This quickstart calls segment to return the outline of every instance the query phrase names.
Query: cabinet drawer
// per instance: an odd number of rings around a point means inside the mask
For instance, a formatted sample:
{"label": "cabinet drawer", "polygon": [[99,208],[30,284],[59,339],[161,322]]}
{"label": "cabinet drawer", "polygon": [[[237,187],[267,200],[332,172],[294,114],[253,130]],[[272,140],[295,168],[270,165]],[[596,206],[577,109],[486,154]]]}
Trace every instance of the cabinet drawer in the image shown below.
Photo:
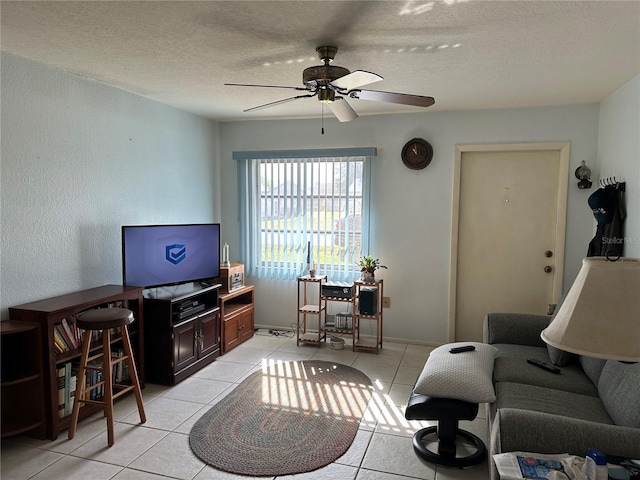
{"label": "cabinet drawer", "polygon": [[243,305],[242,308],[235,309],[228,315],[225,313],[223,324],[223,346],[225,353],[244,341],[253,336],[254,330],[254,310],[253,305]]}
{"label": "cabinet drawer", "polygon": [[225,321],[228,319],[237,317],[241,315],[245,315],[248,313],[253,315],[254,308],[253,304],[231,304],[225,306],[224,313],[224,317]]}

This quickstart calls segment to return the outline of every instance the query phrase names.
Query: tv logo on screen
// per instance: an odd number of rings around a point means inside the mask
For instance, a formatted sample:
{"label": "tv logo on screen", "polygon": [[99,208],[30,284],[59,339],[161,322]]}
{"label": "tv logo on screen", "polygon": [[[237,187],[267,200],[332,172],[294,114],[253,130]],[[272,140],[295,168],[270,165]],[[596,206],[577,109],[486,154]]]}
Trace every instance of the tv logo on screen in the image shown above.
{"label": "tv logo on screen", "polygon": [[166,260],[175,265],[181,263],[186,257],[186,248],[184,244],[174,244],[165,246],[166,256],[165,256]]}

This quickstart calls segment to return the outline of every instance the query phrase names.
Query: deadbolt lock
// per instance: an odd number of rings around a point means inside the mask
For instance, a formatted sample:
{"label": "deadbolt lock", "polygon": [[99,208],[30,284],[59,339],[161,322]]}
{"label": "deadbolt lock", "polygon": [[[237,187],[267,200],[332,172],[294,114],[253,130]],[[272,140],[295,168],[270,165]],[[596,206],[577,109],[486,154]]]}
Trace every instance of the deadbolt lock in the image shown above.
{"label": "deadbolt lock", "polygon": [[551,273],[553,269],[552,266],[547,265],[547,266],[544,267],[544,272],[547,273]]}
{"label": "deadbolt lock", "polygon": [[548,249],[545,253],[545,257],[549,258],[553,256],[553,252],[549,250]]}

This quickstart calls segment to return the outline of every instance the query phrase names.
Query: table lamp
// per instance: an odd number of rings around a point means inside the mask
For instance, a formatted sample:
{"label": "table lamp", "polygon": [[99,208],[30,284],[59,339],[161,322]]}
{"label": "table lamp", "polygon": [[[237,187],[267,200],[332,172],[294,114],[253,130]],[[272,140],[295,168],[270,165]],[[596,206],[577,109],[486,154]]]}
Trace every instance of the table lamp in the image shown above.
{"label": "table lamp", "polygon": [[565,351],[596,358],[609,359],[631,362],[640,362],[640,259],[628,258],[620,258],[614,261],[603,257],[584,258],[582,267],[556,316],[545,330],[541,332],[541,337],[547,344]]}

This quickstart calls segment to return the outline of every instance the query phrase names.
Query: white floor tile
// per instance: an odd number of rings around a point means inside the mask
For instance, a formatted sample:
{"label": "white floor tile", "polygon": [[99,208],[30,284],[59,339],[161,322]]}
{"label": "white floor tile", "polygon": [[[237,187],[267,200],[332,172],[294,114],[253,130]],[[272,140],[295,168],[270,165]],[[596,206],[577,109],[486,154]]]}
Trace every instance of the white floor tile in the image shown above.
{"label": "white floor tile", "polygon": [[415,454],[413,450],[411,438],[384,434],[374,433],[364,458],[362,467],[368,469],[412,477],[425,480],[435,480],[435,467],[420,460]]}
{"label": "white floor tile", "polygon": [[292,352],[277,350],[272,353],[265,358],[270,363],[274,361],[301,361],[310,360],[316,352],[317,354],[317,349],[311,350],[309,346],[307,349],[300,350],[299,352]]}
{"label": "white floor tile", "polygon": [[463,469],[439,466],[437,468],[437,480],[488,480],[490,477],[488,463],[487,461],[475,466]]}
{"label": "white floor tile", "polygon": [[25,445],[66,454],[70,453],[77,448],[94,437],[104,434],[106,435],[106,419],[102,416],[91,416],[79,422],[73,439],[68,440],[68,430],[62,430],[55,441],[37,439],[28,437],[19,437],[14,440]]}
{"label": "white floor tile", "polygon": [[396,376],[394,379],[394,383],[404,384],[413,387],[419,375],[422,371],[422,367],[415,367],[405,366],[401,364],[398,369]]}
{"label": "white floor tile", "polygon": [[421,371],[424,366],[429,356],[431,349],[430,347],[414,348],[410,349],[411,345],[409,345],[401,361],[402,366],[419,368]]}
{"label": "white floor tile", "polygon": [[114,465],[93,461],[71,456],[65,456],[33,477],[30,477],[34,480],[85,480],[89,479],[94,480],[106,480],[110,479],[120,471],[122,467]]}
{"label": "white floor tile", "polygon": [[174,433],[170,433],[153,446],[129,465],[130,468],[186,480],[190,480],[204,468],[205,464],[194,455],[191,450],[189,444],[188,435]]}
{"label": "white floor tile", "polygon": [[361,468],[358,473],[356,480],[409,480],[416,477],[409,477],[402,475],[398,475],[390,473],[382,472],[371,470]]}
{"label": "white floor tile", "polygon": [[4,479],[21,480],[26,480],[64,457],[63,454],[38,449],[12,443],[7,441],[2,441],[2,461],[0,464],[0,477]]}
{"label": "white floor tile", "polygon": [[108,446],[106,434],[94,438],[77,449],[71,454],[74,456],[117,465],[126,466],[165,436],[167,432],[160,430],[122,423],[119,423],[114,426],[114,445]]}
{"label": "white floor tile", "polygon": [[128,468],[125,468],[114,477],[113,476],[113,480],[171,480],[171,477],[163,476],[141,471]]}
{"label": "white floor tile", "polygon": [[174,433],[182,433],[188,435],[196,421],[202,417],[212,406],[211,404],[207,404],[198,410],[195,414],[190,417],[184,422],[174,429]]}
{"label": "white floor tile", "polygon": [[[163,397],[159,397],[145,405],[145,410],[147,421],[143,425],[148,428],[153,428],[168,431],[172,431],[184,422],[195,413],[202,408],[201,404]],[[122,421],[125,423],[138,424],[140,420],[136,411]]]}
{"label": "white floor tile", "polygon": [[273,349],[269,349],[254,347],[253,339],[245,343],[251,342],[251,347],[243,345],[235,348],[216,361],[227,361],[247,364],[252,365],[259,365],[264,357],[265,358],[273,352]]}
{"label": "white floor tile", "polygon": [[359,356],[353,364],[352,366],[366,374],[372,381],[388,382],[392,383],[398,369],[398,365],[392,365],[369,360],[370,359],[363,360],[363,356]]}
{"label": "white floor tile", "polygon": [[239,381],[251,371],[252,366],[244,363],[238,363],[227,361],[216,361],[192,375],[192,378],[200,378],[230,383],[239,383]]}
{"label": "white floor tile", "polygon": [[361,465],[363,458],[372,436],[374,432],[359,429],[352,444],[345,454],[335,461],[336,463],[358,467]]}
{"label": "white floor tile", "polygon": [[277,480],[316,480],[320,479],[325,480],[354,480],[357,474],[358,468],[350,466],[333,463],[314,471],[292,475],[278,476]]}
{"label": "white floor tile", "polygon": [[210,466],[206,466],[193,480],[247,480],[250,478],[257,478],[260,480],[272,480],[277,477],[249,477],[241,475],[234,474],[227,472],[222,471],[215,469]]}
{"label": "white floor tile", "polygon": [[184,380],[162,395],[162,398],[170,398],[190,402],[204,404],[208,403],[222,392],[233,386],[232,382],[224,382],[199,378],[193,376]]}

